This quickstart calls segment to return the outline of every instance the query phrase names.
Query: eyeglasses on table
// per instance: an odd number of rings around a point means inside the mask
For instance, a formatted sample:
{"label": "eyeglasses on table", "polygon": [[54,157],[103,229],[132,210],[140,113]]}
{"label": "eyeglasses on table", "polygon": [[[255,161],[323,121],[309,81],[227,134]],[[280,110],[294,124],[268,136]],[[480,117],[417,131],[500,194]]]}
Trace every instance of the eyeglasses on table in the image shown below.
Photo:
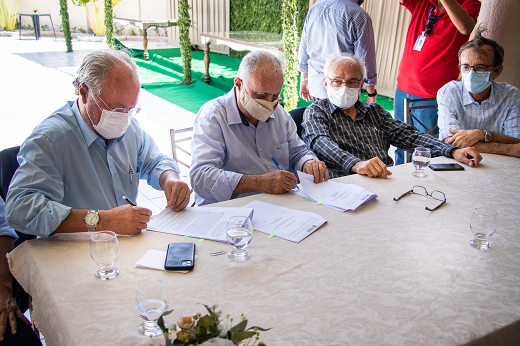
{"label": "eyeglasses on table", "polygon": [[446,198],[444,193],[440,191],[436,190],[434,190],[430,193],[429,194],[425,187],[417,185],[416,185],[414,186],[413,186],[412,190],[407,191],[397,198],[393,198],[393,200],[397,202],[398,201],[403,198],[409,195],[414,194],[420,195],[426,197],[430,197],[437,200],[441,201],[441,203],[437,206],[431,210],[428,206],[424,209],[432,212],[438,209],[443,205],[446,203]]}

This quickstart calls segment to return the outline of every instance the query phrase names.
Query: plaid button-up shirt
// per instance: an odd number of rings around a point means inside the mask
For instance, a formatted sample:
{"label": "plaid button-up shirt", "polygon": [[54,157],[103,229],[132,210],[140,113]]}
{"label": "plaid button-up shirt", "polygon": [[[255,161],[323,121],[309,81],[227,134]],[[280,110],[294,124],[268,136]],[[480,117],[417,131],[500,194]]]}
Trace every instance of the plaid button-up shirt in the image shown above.
{"label": "plaid button-up shirt", "polygon": [[391,115],[376,103],[368,104],[359,101],[355,104],[357,115],[355,120],[346,115],[343,110],[333,104],[327,99],[320,99],[309,106],[304,113],[302,138],[309,148],[314,151],[320,160],[324,161],[327,165],[330,179],[351,174],[351,168],[358,162],[378,157],[388,166],[393,165],[393,160],[388,154],[389,146],[393,145],[407,151],[411,151],[420,146],[429,148],[433,157],[443,155],[451,158],[451,152],[455,147],[419,131],[414,127],[397,120],[393,119]]}

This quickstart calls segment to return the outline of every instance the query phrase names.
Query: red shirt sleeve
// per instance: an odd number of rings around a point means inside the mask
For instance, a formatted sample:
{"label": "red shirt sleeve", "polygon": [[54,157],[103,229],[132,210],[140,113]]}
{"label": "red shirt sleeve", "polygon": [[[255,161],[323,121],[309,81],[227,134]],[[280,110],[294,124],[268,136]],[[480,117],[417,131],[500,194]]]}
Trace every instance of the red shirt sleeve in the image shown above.
{"label": "red shirt sleeve", "polygon": [[477,0],[466,0],[459,4],[461,4],[461,5],[475,21],[476,23],[480,10],[481,6],[481,2]]}

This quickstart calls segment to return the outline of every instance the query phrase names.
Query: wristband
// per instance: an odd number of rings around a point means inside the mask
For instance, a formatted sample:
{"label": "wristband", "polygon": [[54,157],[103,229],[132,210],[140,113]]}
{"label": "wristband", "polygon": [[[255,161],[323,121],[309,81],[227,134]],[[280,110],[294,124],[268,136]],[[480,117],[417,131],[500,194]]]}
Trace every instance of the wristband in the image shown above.
{"label": "wristband", "polygon": [[373,94],[372,92],[372,94],[367,92],[368,93],[368,97],[375,97],[377,94],[377,90],[375,90]]}
{"label": "wristband", "polygon": [[301,81],[308,81],[309,78],[301,78]]}

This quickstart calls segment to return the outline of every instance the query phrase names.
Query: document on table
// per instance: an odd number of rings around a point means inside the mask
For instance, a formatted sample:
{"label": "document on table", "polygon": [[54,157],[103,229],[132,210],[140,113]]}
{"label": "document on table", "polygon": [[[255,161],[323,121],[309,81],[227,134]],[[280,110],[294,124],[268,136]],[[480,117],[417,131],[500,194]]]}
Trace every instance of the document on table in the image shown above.
{"label": "document on table", "polygon": [[147,228],[147,230],[186,236],[226,242],[226,233],[227,223],[230,217],[235,216],[245,216],[252,217],[253,208],[236,208],[214,207],[186,207],[183,211],[177,212],[167,208],[149,222]]}
{"label": "document on table", "polygon": [[[332,181],[322,182],[318,184],[314,184],[314,176],[298,171],[297,173],[300,180],[300,185],[303,191],[313,200],[319,203],[337,210],[342,209],[343,211],[354,210],[362,204],[377,197],[377,195],[355,184],[344,184]],[[292,194],[301,195],[296,192]]]}
{"label": "document on table", "polygon": [[295,210],[255,200],[244,206],[244,208],[253,208],[254,212],[252,220],[252,226],[257,231],[269,234],[273,234],[277,237],[294,242],[299,242],[326,223],[328,221],[316,213]]}

